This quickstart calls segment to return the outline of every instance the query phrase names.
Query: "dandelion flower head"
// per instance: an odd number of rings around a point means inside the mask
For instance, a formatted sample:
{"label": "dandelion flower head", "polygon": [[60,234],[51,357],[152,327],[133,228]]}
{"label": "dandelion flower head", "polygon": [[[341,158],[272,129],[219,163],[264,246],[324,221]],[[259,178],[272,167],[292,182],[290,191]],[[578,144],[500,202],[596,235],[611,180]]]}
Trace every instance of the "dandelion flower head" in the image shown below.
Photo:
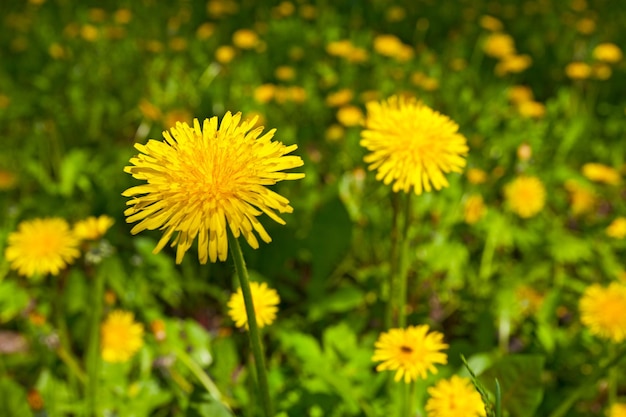
{"label": "dandelion flower head", "polygon": [[101,351],[102,357],[106,362],[119,363],[128,361],[143,345],[143,336],[144,330],[142,325],[134,321],[134,316],[131,312],[116,310],[109,314],[107,318],[101,325]]}
{"label": "dandelion flower head", "polygon": [[594,58],[597,60],[609,63],[616,63],[622,60],[623,54],[621,50],[618,46],[613,43],[602,43],[597,45],[594,49],[592,53]]}
{"label": "dandelion flower head", "polygon": [[616,217],[606,229],[606,234],[610,237],[617,239],[622,239],[626,238],[626,217]]}
{"label": "dandelion flower head", "polygon": [[624,403],[614,403],[610,408],[609,410],[608,417],[626,417],[626,404]]}
{"label": "dandelion flower head", "polygon": [[406,384],[421,378],[426,379],[428,372],[436,374],[437,370],[434,364],[447,364],[447,355],[441,351],[449,347],[443,341],[443,334],[437,331],[429,332],[429,325],[420,325],[418,326],[410,326],[405,329],[392,329],[381,334],[375,344],[375,352],[372,358],[374,362],[382,362],[375,367],[377,371],[391,370],[396,372],[394,380],[399,381],[403,379]]}
{"label": "dandelion flower head", "polygon": [[264,127],[254,127],[257,117],[241,123],[241,113],[233,115],[228,111],[218,127],[218,118],[205,119],[202,127],[196,118],[192,126],[180,122],[168,132],[164,132],[164,141],[150,140],[146,145],[138,144],[134,145],[141,153],[130,160],[131,166],[126,167],[124,171],[147,184],[131,187],[122,194],[133,198],[126,204],[130,206],[125,212],[128,223],[139,222],[130,230],[134,234],[147,230],[161,229],[164,233],[153,252],[158,252],[172,239],[171,247],[177,246],[176,262],[180,263],[196,238],[198,239],[198,255],[201,263],[226,260],[228,251],[227,226],[237,239],[241,234],[252,248],[260,247],[256,234],[266,243],[272,240],[257,218],[264,213],[279,224],[286,224],[276,213],[291,213],[293,209],[287,199],[266,187],[283,180],[293,180],[303,178],[305,174],[280,172],[304,165],[300,157],[287,155],[298,147],[294,144],[289,146],[272,140],[275,128],[259,137]]}
{"label": "dandelion flower head", "polygon": [[21,275],[29,277],[48,273],[56,275],[80,256],[79,241],[71,231],[68,223],[62,218],[40,218],[21,222],[18,226],[18,230],[8,235],[8,245],[5,251],[5,258],[10,264],[12,269],[16,270]]}
{"label": "dandelion flower head", "polygon": [[592,181],[612,185],[618,185],[621,181],[621,177],[619,172],[615,169],[609,166],[599,163],[585,163],[582,168],[582,174],[587,178]]}
{"label": "dandelion flower head", "polygon": [[516,214],[523,218],[529,218],[534,216],[542,210],[545,204],[546,196],[546,191],[544,185],[538,178],[530,176],[521,176],[506,185],[504,191],[506,200],[509,207]]}
{"label": "dandelion flower head", "polygon": [[602,338],[609,339],[617,343],[621,342],[626,339],[626,285],[614,282],[607,287],[604,287],[598,284],[593,284],[586,288],[581,298],[579,305],[581,316],[581,321],[589,330],[593,334]]}
{"label": "dandelion flower head", "polygon": [[115,222],[111,217],[104,215],[97,217],[91,216],[74,224],[73,231],[75,236],[83,240],[96,240],[102,237],[113,224]]}
{"label": "dandelion flower head", "polygon": [[469,379],[454,375],[449,379],[440,380],[435,386],[427,388],[430,396],[426,404],[427,417],[455,417],[459,416],[470,417],[481,417],[486,416],[485,406],[480,395],[472,384]]}
{"label": "dandelion flower head", "polygon": [[449,185],[444,173],[461,172],[466,163],[464,157],[468,151],[466,138],[458,132],[458,125],[449,118],[410,98],[393,96],[384,102],[368,102],[367,107],[367,114],[360,144],[371,152],[363,158],[371,170],[377,170],[376,179],[387,185],[393,182],[393,192],[402,191],[408,193],[413,186],[415,194],[420,195],[424,190],[430,192],[433,188],[439,190]]}
{"label": "dandelion flower head", "polygon": [[[275,320],[280,300],[278,293],[273,289],[268,287],[266,283],[251,282],[250,285],[257,325],[261,328],[270,324]],[[248,320],[243,295],[240,287],[237,292],[233,293],[228,303],[229,310],[228,313],[238,328],[248,327]]]}

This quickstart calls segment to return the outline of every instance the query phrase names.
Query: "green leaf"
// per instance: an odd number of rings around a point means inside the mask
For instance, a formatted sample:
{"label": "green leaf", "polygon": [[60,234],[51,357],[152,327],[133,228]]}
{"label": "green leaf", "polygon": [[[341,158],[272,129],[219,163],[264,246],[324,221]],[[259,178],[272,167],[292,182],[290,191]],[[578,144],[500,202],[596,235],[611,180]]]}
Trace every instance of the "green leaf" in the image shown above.
{"label": "green leaf", "polygon": [[321,319],[325,314],[347,312],[352,310],[363,303],[365,298],[364,291],[354,286],[345,286],[335,290],[330,294],[312,303],[309,310],[309,318],[314,321]]}
{"label": "green leaf", "polygon": [[235,415],[223,404],[215,399],[208,393],[202,389],[196,388],[192,393],[189,402],[189,404],[185,413],[185,417],[231,417]]}
{"label": "green leaf", "polygon": [[497,378],[501,387],[502,408],[507,411],[511,417],[534,417],[543,396],[543,390],[541,377],[545,360],[543,356],[537,355],[511,355],[503,358],[478,378],[491,392],[495,392],[495,379]]}
{"label": "green leaf", "polygon": [[9,321],[15,317],[26,308],[29,302],[29,298],[28,293],[15,282],[10,280],[3,281],[0,281],[0,323],[4,323]]}
{"label": "green leaf", "polygon": [[590,242],[587,240],[578,238],[569,233],[567,233],[562,230],[555,229],[551,234],[550,232],[549,240],[550,244],[549,249],[551,255],[556,261],[564,263],[573,263],[579,261],[585,261],[591,259],[592,255],[592,250]]}
{"label": "green leaf", "polygon": [[33,415],[28,405],[26,394],[24,389],[15,382],[8,378],[2,377],[0,380],[0,415],[5,416],[12,416],[29,417]]}

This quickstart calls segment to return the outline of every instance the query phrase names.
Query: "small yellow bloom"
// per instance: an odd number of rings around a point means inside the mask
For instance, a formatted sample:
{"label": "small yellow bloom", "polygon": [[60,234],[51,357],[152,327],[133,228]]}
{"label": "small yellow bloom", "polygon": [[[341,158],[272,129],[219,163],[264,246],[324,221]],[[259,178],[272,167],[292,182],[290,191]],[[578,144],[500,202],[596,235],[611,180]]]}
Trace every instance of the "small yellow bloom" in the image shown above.
{"label": "small yellow bloom", "polygon": [[338,41],[330,42],[326,47],[327,53],[333,56],[347,57],[351,53],[354,48],[353,44],[348,40],[342,40]]}
{"label": "small yellow bloom", "polygon": [[508,98],[511,102],[515,104],[519,104],[525,102],[534,101],[534,96],[532,91],[529,87],[521,85],[516,85],[508,88]]}
{"label": "small yellow bloom", "polygon": [[469,168],[466,173],[469,182],[476,185],[481,184],[486,182],[487,178],[487,174],[484,170],[476,168]]}
{"label": "small yellow bloom", "polygon": [[606,228],[606,232],[607,236],[617,239],[624,239],[626,236],[626,217],[618,217],[612,221],[610,225]]}
{"label": "small yellow bloom", "polygon": [[529,218],[534,216],[542,210],[545,204],[546,196],[546,191],[544,185],[537,177],[527,176],[521,176],[506,185],[504,191],[507,204],[510,210],[523,218]]}
{"label": "small yellow bloom", "polygon": [[513,54],[505,57],[496,65],[495,70],[496,75],[501,76],[511,73],[518,73],[522,72],[531,66],[532,62],[532,58],[528,55],[517,55]]}
{"label": "small yellow bloom", "polygon": [[614,403],[611,407],[609,411],[608,417],[626,417],[626,403]]}
{"label": "small yellow bloom", "polygon": [[444,173],[461,172],[466,163],[464,157],[469,150],[465,137],[458,132],[458,125],[450,119],[412,98],[394,96],[385,101],[367,103],[367,116],[364,129],[361,134],[361,144],[372,153],[365,156],[364,161],[369,164],[369,170],[377,170],[376,179],[387,185],[393,183],[393,191],[409,192],[412,187],[417,196],[424,191],[429,192],[433,189],[439,190],[449,185]]}
{"label": "small yellow bloom", "polygon": [[430,397],[426,404],[427,417],[481,417],[486,416],[485,406],[480,395],[473,385],[469,378],[463,378],[455,375],[448,379],[440,380],[436,385],[427,389],[428,393]]}
{"label": "small yellow bloom", "polygon": [[236,54],[236,50],[232,47],[228,45],[222,45],[217,48],[215,52],[215,58],[219,63],[224,64],[230,63],[234,58]]}
{"label": "small yellow bloom", "polygon": [[614,282],[605,287],[598,284],[592,284],[586,288],[580,300],[579,306],[581,315],[581,321],[589,330],[593,334],[602,338],[609,339],[615,343],[619,343],[626,339],[626,285]]}
{"label": "small yellow bloom", "polygon": [[608,63],[616,63],[622,60],[623,56],[622,50],[616,45],[612,43],[603,43],[596,46],[593,51],[592,54],[596,60],[601,61]]}
{"label": "small yellow bloom", "polygon": [[354,94],[352,90],[345,88],[329,94],[326,98],[325,103],[330,107],[339,107],[344,106],[348,104],[353,100]]}
{"label": "small yellow bloom", "polygon": [[[268,287],[266,283],[251,282],[250,287],[257,324],[259,328],[264,327],[273,323],[276,317],[280,300],[278,293],[273,289]],[[243,295],[240,287],[235,294],[233,293],[227,305],[229,308],[228,314],[239,328],[248,328],[248,320]]]}
{"label": "small yellow bloom", "polygon": [[99,29],[92,25],[87,24],[83,26],[82,27],[80,33],[83,39],[90,42],[93,42],[98,39],[99,35]]}
{"label": "small yellow bloom", "polygon": [[232,38],[233,44],[237,47],[241,49],[252,49],[256,47],[259,43],[259,39],[257,34],[253,31],[249,29],[239,29],[233,34]]}
{"label": "small yellow bloom", "polygon": [[494,17],[487,15],[483,15],[480,20],[480,26],[484,29],[494,32],[498,32],[503,30],[503,26],[502,22],[498,19]]}
{"label": "small yellow bloom", "polygon": [[272,84],[264,84],[255,88],[254,93],[254,99],[258,102],[264,104],[270,102],[274,98],[276,91],[276,86]]}
{"label": "small yellow bloom", "polygon": [[348,105],[340,108],[337,112],[337,120],[343,125],[347,127],[357,126],[361,124],[363,121],[364,116],[362,110],[358,107],[352,105]]}
{"label": "small yellow bloom", "polygon": [[565,189],[569,192],[570,204],[570,209],[573,215],[577,216],[591,212],[595,208],[597,201],[595,193],[591,190],[583,186],[574,180],[568,180],[565,184]]}
{"label": "small yellow bloom", "polygon": [[595,79],[602,80],[608,80],[612,75],[612,71],[611,67],[607,64],[601,63],[597,63],[592,66],[592,74]]}
{"label": "small yellow bloom", "polygon": [[490,56],[495,58],[502,59],[508,56],[514,55],[516,52],[514,41],[510,35],[502,33],[493,33],[487,37],[483,46],[483,49],[486,55]]}
{"label": "small yellow bloom", "polygon": [[532,147],[527,143],[523,143],[518,146],[517,151],[517,156],[519,160],[523,161],[527,161],[531,159],[532,155]]}
{"label": "small yellow bloom", "polygon": [[280,66],[276,68],[274,73],[276,78],[282,81],[289,81],[293,80],[296,76],[296,72],[294,68],[289,66]]}
{"label": "small yellow bloom", "polygon": [[213,23],[205,22],[198,27],[196,31],[196,37],[200,40],[206,40],[210,38],[214,33],[216,29],[214,24]]}
{"label": "small yellow bloom", "polygon": [[427,379],[428,373],[437,374],[436,364],[447,364],[447,355],[441,351],[447,349],[448,345],[443,342],[443,334],[436,331],[429,332],[429,325],[420,325],[418,326],[410,326],[405,329],[392,329],[381,334],[375,344],[375,351],[371,361],[380,362],[375,369],[380,372],[388,370],[396,372],[394,379],[396,382],[402,380],[407,384],[418,379]]}
{"label": "small yellow bloom", "polygon": [[345,135],[345,131],[344,127],[338,124],[333,124],[328,127],[326,131],[325,136],[327,140],[332,142],[337,141],[344,137]]}
{"label": "small yellow bloom", "polygon": [[591,76],[592,70],[590,66],[586,63],[582,62],[571,62],[566,66],[565,71],[566,75],[571,79],[576,80],[581,80],[589,78]]}
{"label": "small yellow bloom", "polygon": [[0,191],[5,191],[14,188],[17,183],[18,179],[17,175],[13,172],[6,170],[0,169]]}
{"label": "small yellow bloom", "polygon": [[543,303],[545,296],[539,292],[531,286],[527,285],[521,285],[516,289],[515,294],[517,301],[521,308],[523,314],[526,315],[533,314],[539,311],[540,308]]}
{"label": "small yellow bloom", "polygon": [[48,47],[48,52],[52,58],[57,59],[61,59],[65,57],[66,56],[66,52],[65,48],[58,43],[54,42]]}
{"label": "small yellow bloom", "polygon": [[543,117],[545,115],[546,109],[544,104],[539,102],[533,101],[526,101],[521,103],[517,107],[519,112],[521,116],[528,118],[534,118],[538,119]]}
{"label": "small yellow bloom", "polygon": [[576,24],[576,30],[580,33],[586,35],[588,35],[594,32],[596,28],[596,23],[593,19],[587,17],[580,19]]}
{"label": "small yellow bloom", "polygon": [[114,14],[114,19],[116,23],[121,24],[126,24],[130,22],[132,18],[132,13],[129,9],[123,8],[116,10]]}
{"label": "small yellow bloom", "polygon": [[387,21],[392,22],[398,22],[403,20],[406,16],[406,12],[404,8],[400,6],[394,5],[396,6],[391,6],[387,9],[386,14],[385,16]]}
{"label": "small yellow bloom", "polygon": [[82,240],[96,240],[102,237],[111,226],[113,225],[114,221],[111,217],[104,215],[97,217],[91,216],[74,224],[73,232],[75,236]]}
{"label": "small yellow bloom", "polygon": [[169,41],[168,45],[171,50],[174,51],[178,52],[186,50],[188,45],[187,40],[186,38],[179,36],[178,36],[169,40]]}
{"label": "small yellow bloom", "polygon": [[397,36],[390,34],[383,34],[375,37],[373,43],[373,49],[378,53],[384,56],[392,57],[396,57],[400,54],[403,47],[403,43]]}
{"label": "small yellow bloom", "polygon": [[598,163],[588,163],[583,165],[582,170],[582,174],[591,181],[603,183],[611,185],[618,185],[621,181],[621,177],[618,171],[615,169],[606,165]]}
{"label": "small yellow bloom", "polygon": [[144,330],[142,325],[134,321],[134,315],[130,312],[115,310],[109,314],[106,320],[102,323],[101,330],[101,351],[102,357],[106,362],[117,363],[126,362],[140,350],[143,345],[143,336]]}
{"label": "small yellow bloom", "polygon": [[5,109],[9,106],[11,102],[11,98],[6,95],[2,94],[0,94],[0,109]]}
{"label": "small yellow bloom", "polygon": [[464,211],[464,219],[467,224],[475,224],[485,215],[486,209],[482,196],[478,195],[472,195],[465,200]]}
{"label": "small yellow bloom", "polygon": [[21,275],[29,277],[42,274],[49,274],[56,275],[81,255],[78,247],[79,241],[72,233],[67,222],[60,218],[47,218],[20,222],[18,230],[9,234],[8,239],[8,245],[5,251],[5,258],[11,264],[11,268],[15,270]]}
{"label": "small yellow bloom", "polygon": [[307,92],[306,91],[303,87],[299,86],[292,86],[287,89],[287,91],[289,99],[296,103],[302,103],[306,100],[307,96]]}

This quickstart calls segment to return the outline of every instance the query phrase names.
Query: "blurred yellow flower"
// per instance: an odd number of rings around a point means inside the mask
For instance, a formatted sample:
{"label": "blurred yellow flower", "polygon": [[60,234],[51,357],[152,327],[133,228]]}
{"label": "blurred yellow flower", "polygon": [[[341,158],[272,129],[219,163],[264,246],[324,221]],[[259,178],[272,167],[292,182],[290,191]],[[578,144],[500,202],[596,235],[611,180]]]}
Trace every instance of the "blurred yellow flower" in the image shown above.
{"label": "blurred yellow flower", "polygon": [[522,314],[527,315],[537,313],[543,303],[545,296],[529,285],[520,285],[515,292],[515,296],[519,305],[521,306]]}
{"label": "blurred yellow flower", "polygon": [[527,86],[520,85],[516,85],[509,88],[507,94],[508,98],[512,103],[517,104],[534,100],[534,96],[532,90]]}
{"label": "blurred yellow flower", "polygon": [[299,86],[292,86],[287,89],[289,99],[297,103],[302,103],[306,101],[307,95],[306,91],[303,87]]}
{"label": "blurred yellow flower", "polygon": [[546,191],[544,185],[537,177],[529,176],[519,176],[505,186],[504,191],[507,204],[510,210],[523,218],[529,218],[534,216],[542,210],[545,204],[546,198]]}
{"label": "blurred yellow flower", "polygon": [[169,111],[165,114],[163,118],[163,122],[165,126],[174,126],[177,122],[191,123],[193,115],[188,110],[184,109],[174,109]]}
{"label": "blurred yellow flower", "polygon": [[160,319],[155,319],[150,322],[150,329],[156,340],[160,342],[165,340],[167,336],[166,329],[166,325],[164,321]]}
{"label": "blurred yellow flower", "polygon": [[511,54],[513,55],[508,55],[502,58],[502,60],[496,64],[495,71],[496,75],[502,76],[511,73],[518,73],[522,72],[531,66],[532,62],[532,58],[528,55],[519,55]]}
{"label": "blurred yellow flower", "polygon": [[209,22],[204,22],[197,28],[196,33],[196,37],[200,40],[204,40],[208,39],[215,33],[215,29],[216,29],[214,24]]}
{"label": "blurred yellow flower", "polygon": [[114,19],[116,23],[121,24],[126,24],[130,22],[132,18],[132,13],[129,9],[123,8],[116,10],[114,14]]}
{"label": "blurred yellow flower", "polygon": [[502,59],[508,56],[513,55],[516,53],[514,42],[513,38],[507,34],[501,33],[493,33],[487,37],[483,46],[483,49],[486,55],[496,58]]}
{"label": "blurred yellow flower", "polygon": [[362,110],[358,107],[351,105],[347,105],[340,108],[337,112],[337,120],[343,125],[347,127],[351,127],[360,125],[363,121],[364,116]]}
{"label": "blurred yellow flower", "polygon": [[394,5],[395,6],[390,6],[386,11],[386,12],[385,16],[387,21],[392,22],[398,22],[403,20],[406,16],[406,12],[404,8],[400,6]]}
{"label": "blurred yellow flower", "polygon": [[308,20],[314,20],[317,16],[317,10],[315,6],[310,4],[302,4],[300,7],[300,15],[303,19]]}
{"label": "blurred yellow flower", "polygon": [[100,217],[91,216],[74,224],[73,232],[76,237],[82,240],[96,240],[102,237],[113,224],[114,222],[113,218],[105,215],[98,216]]}
{"label": "blurred yellow flower", "polygon": [[5,251],[5,258],[10,264],[11,269],[17,270],[20,275],[31,277],[42,274],[48,274],[56,275],[80,256],[79,245],[79,240],[73,235],[67,222],[61,218],[39,218],[21,222],[18,226],[18,230],[9,234],[7,247]]}
{"label": "blurred yellow flower", "polygon": [[254,93],[254,98],[257,102],[265,104],[271,101],[274,97],[276,89],[276,86],[272,84],[264,84],[255,88]]}
{"label": "blurred yellow flower", "polygon": [[143,117],[154,121],[160,119],[162,116],[160,109],[147,100],[142,98],[139,103],[139,109],[143,116]]}
{"label": "blurred yellow flower", "polygon": [[282,81],[289,81],[293,80],[296,76],[296,72],[294,68],[290,66],[279,66],[275,69],[274,74],[276,78]]}
{"label": "blurred yellow flower", "polygon": [[92,42],[93,42],[99,38],[99,29],[92,25],[86,24],[81,27],[80,33],[82,38],[87,41]]}
{"label": "blurred yellow flower", "polygon": [[610,185],[618,185],[621,181],[621,177],[618,171],[615,169],[606,165],[598,163],[585,163],[582,168],[582,174],[591,181],[609,184]]}
{"label": "blurred yellow flower", "polygon": [[340,40],[338,41],[334,41],[327,44],[326,49],[327,53],[333,56],[347,57],[354,48],[353,44],[348,40]]}
{"label": "blurred yellow flower", "polygon": [[517,151],[516,153],[519,160],[523,161],[527,161],[531,159],[532,155],[532,148],[529,144],[524,142],[518,146]]}
{"label": "blurred yellow flower", "polygon": [[257,34],[253,31],[249,29],[240,29],[233,33],[232,40],[233,44],[237,47],[241,49],[252,49],[256,47],[259,43],[259,39]]}
{"label": "blurred yellow flower", "polygon": [[426,379],[429,372],[435,375],[438,371],[435,364],[447,364],[447,355],[441,351],[447,349],[448,345],[443,342],[443,334],[436,331],[429,332],[429,325],[420,325],[418,326],[410,326],[405,329],[391,329],[387,332],[382,332],[375,344],[375,350],[372,361],[381,363],[376,366],[376,371],[396,371],[394,379],[396,382],[402,380],[407,384],[418,379]]}
{"label": "blurred yellow flower", "polygon": [[584,187],[575,180],[568,180],[565,184],[565,189],[569,192],[570,206],[571,213],[576,216],[591,212],[595,208],[597,200],[594,192]]}
{"label": "blurred yellow flower", "polygon": [[221,18],[229,14],[236,14],[239,9],[237,2],[233,0],[209,0],[207,4],[207,13],[211,16],[215,18]]}
{"label": "blurred yellow flower", "polygon": [[168,44],[170,49],[174,51],[178,52],[186,50],[188,45],[187,41],[184,37],[178,36],[171,39],[170,39]]}
{"label": "blurred yellow flower", "polygon": [[579,305],[581,317],[581,321],[589,330],[594,335],[620,343],[626,339],[626,286],[616,282],[612,282],[608,287],[604,287],[598,284],[592,284],[586,288],[580,300]]}
{"label": "blurred yellow flower", "polygon": [[55,42],[49,45],[48,52],[51,57],[58,60],[63,58],[66,56],[66,52],[65,48],[58,43]]}
{"label": "blurred yellow flower", "polygon": [[[250,282],[250,289],[252,297],[257,324],[259,328],[272,324],[276,318],[280,301],[279,295],[275,290],[271,288],[265,283]],[[243,295],[240,287],[236,293],[232,294],[227,305],[229,309],[228,313],[231,318],[239,328],[248,328],[248,320]]]}
{"label": "blurred yellow flower", "polygon": [[480,26],[484,29],[494,32],[497,32],[502,31],[503,27],[502,22],[498,19],[492,16],[488,15],[483,15],[480,19]]}
{"label": "blurred yellow flower", "polygon": [[529,118],[542,118],[545,114],[546,110],[544,104],[539,102],[533,101],[526,101],[518,104],[517,109],[521,116]]}
{"label": "blurred yellow flower", "polygon": [[144,230],[162,229],[164,233],[153,253],[159,252],[171,238],[173,246],[177,246],[176,263],[180,263],[193,242],[198,236],[198,255],[201,263],[226,260],[228,249],[227,226],[236,237],[242,235],[251,247],[258,248],[259,244],[254,232],[265,242],[272,241],[257,217],[264,213],[280,224],[286,223],[275,213],[289,213],[293,211],[287,199],[266,187],[283,180],[293,180],[303,178],[305,174],[280,172],[304,165],[300,157],[286,155],[297,149],[297,145],[286,146],[280,142],[272,142],[275,128],[260,137],[263,127],[253,128],[257,118],[241,123],[241,112],[234,115],[227,111],[218,128],[218,118],[205,119],[201,128],[198,119],[194,119],[193,127],[181,122],[163,134],[165,141],[149,140],[146,145],[134,144],[141,154],[130,159],[131,166],[125,167],[125,172],[148,183],[129,188],[122,195],[133,198],[126,204],[130,206],[125,212],[128,223],[138,222],[130,232],[136,234]]}
{"label": "blurred yellow flower", "polygon": [[593,19],[587,17],[580,19],[576,24],[576,28],[579,33],[586,35],[588,35],[594,32],[596,28],[596,23]]}
{"label": "blurred yellow flower", "polygon": [[486,207],[483,200],[482,196],[478,195],[470,195],[466,200],[464,206],[464,219],[467,224],[475,224],[485,215],[486,211]]}
{"label": "blurred yellow flower", "polygon": [[595,63],[592,67],[592,76],[596,79],[602,80],[606,80],[609,79],[612,75],[612,70],[610,66],[606,64],[602,63]]}
{"label": "blurred yellow flower", "polygon": [[430,397],[427,402],[425,408],[428,417],[481,417],[486,416],[485,406],[480,395],[469,378],[465,378],[454,375],[449,379],[445,379],[438,381],[436,385],[427,389],[428,393]]}
{"label": "blurred yellow flower", "polygon": [[351,102],[354,96],[353,90],[345,88],[329,94],[327,95],[325,102],[330,107],[339,107],[344,106]]}
{"label": "blurred yellow flower", "polygon": [[102,22],[106,19],[107,15],[106,11],[104,9],[100,8],[92,8],[90,9],[89,10],[89,19],[93,21],[94,22]]}
{"label": "blurred yellow flower", "polygon": [[617,239],[624,239],[626,236],[626,217],[616,217],[606,229],[607,236]]}
{"label": "blurred yellow flower", "polygon": [[380,102],[368,102],[367,107],[367,115],[360,145],[372,152],[364,157],[364,161],[369,164],[369,170],[377,170],[376,179],[387,185],[394,183],[392,188],[394,192],[402,190],[408,193],[412,186],[417,196],[424,191],[429,192],[433,189],[439,190],[449,185],[444,173],[461,172],[466,163],[464,157],[468,152],[467,139],[458,132],[458,126],[455,122],[412,98],[393,96],[387,100]]}
{"label": "blurred yellow flower", "polygon": [[400,39],[396,36],[391,34],[382,34],[375,37],[373,41],[373,47],[374,51],[384,56],[392,57],[396,57],[400,52],[404,45]]}
{"label": "blurred yellow flower", "polygon": [[14,188],[17,183],[18,179],[17,175],[13,172],[4,169],[0,169],[0,191],[5,191]]}
{"label": "blurred yellow flower", "polygon": [[337,141],[343,138],[345,134],[345,130],[344,127],[338,124],[331,124],[326,130],[325,136],[328,141]]}
{"label": "blurred yellow flower", "polygon": [[134,315],[130,312],[116,310],[111,312],[101,326],[101,353],[104,361],[112,363],[119,363],[126,362],[140,350],[143,345],[143,338],[144,330],[142,325],[134,321]]}
{"label": "blurred yellow flower", "polygon": [[0,109],[4,109],[6,108],[10,105],[11,99],[7,95],[1,94],[0,95]]}
{"label": "blurred yellow flower", "polygon": [[594,49],[592,53],[593,56],[596,60],[608,63],[616,63],[622,60],[623,56],[622,50],[618,46],[613,43],[602,43],[597,45]]}
{"label": "blurred yellow flower", "polygon": [[566,66],[565,71],[566,76],[571,79],[575,80],[579,80],[586,79],[590,77],[592,72],[591,68],[587,63],[581,62],[571,62]]}
{"label": "blurred yellow flower", "polygon": [[230,63],[234,58],[236,54],[236,50],[232,47],[228,45],[222,45],[217,48],[215,52],[215,58],[219,63],[224,64]]}
{"label": "blurred yellow flower", "polygon": [[626,403],[614,403],[610,408],[609,410],[608,417],[626,417]]}
{"label": "blurred yellow flower", "polygon": [[487,174],[484,170],[476,168],[469,168],[466,173],[468,180],[471,184],[477,184],[475,185],[481,184],[486,182],[487,178]]}
{"label": "blurred yellow flower", "polygon": [[286,17],[290,16],[295,12],[295,8],[294,4],[288,1],[282,1],[274,10],[279,16]]}

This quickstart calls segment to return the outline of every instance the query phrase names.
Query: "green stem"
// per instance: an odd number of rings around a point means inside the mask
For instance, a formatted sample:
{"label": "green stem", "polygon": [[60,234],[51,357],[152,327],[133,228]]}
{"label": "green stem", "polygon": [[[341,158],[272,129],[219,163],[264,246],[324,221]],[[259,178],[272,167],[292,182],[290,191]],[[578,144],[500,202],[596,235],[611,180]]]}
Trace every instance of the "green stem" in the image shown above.
{"label": "green stem", "polygon": [[229,409],[228,405],[223,403],[222,398],[220,391],[212,380],[204,371],[200,365],[188,354],[182,349],[178,348],[173,351],[177,357],[181,362],[184,365],[191,371],[210,395],[216,400],[222,403]]}
{"label": "green stem", "polygon": [[67,366],[70,371],[69,375],[74,377],[78,379],[81,383],[86,385],[88,382],[88,377],[81,368],[77,360],[61,345],[56,349],[56,353],[62,361]]}
{"label": "green stem", "polygon": [[[617,402],[618,371],[617,367],[612,367],[608,369],[608,406],[610,407]],[[612,356],[616,354],[616,348],[615,344],[610,343],[608,348],[609,352],[609,356]]]}
{"label": "green stem", "polygon": [[248,334],[255,362],[257,374],[257,385],[263,410],[266,417],[273,417],[266,372],[264,361],[263,349],[255,314],[248,273],[240,246],[238,241],[229,230],[228,235],[229,244],[237,275],[238,275],[246,309],[248,324]]}
{"label": "green stem", "polygon": [[409,193],[405,196],[404,221],[403,230],[401,236],[402,241],[400,247],[398,289],[398,298],[396,302],[396,308],[398,312],[398,326],[403,329],[406,325],[406,314],[407,292],[408,270],[408,255],[409,230],[411,223],[411,194]]}
{"label": "green stem", "polygon": [[97,400],[98,396],[99,372],[101,363],[100,348],[100,331],[103,306],[102,306],[104,295],[104,287],[105,275],[99,271],[95,275],[93,285],[92,309],[88,347],[85,366],[88,376],[87,392],[86,394],[88,415],[97,417],[98,413]]}
{"label": "green stem", "polygon": [[395,306],[396,294],[398,287],[397,278],[398,280],[398,271],[399,263],[398,259],[399,247],[399,237],[400,233],[399,226],[399,217],[400,210],[399,205],[400,195],[394,191],[391,196],[392,212],[392,223],[390,239],[391,240],[390,269],[388,277],[388,296],[386,313],[385,318],[385,329],[390,329],[395,327],[396,321],[395,319],[396,315]]}

